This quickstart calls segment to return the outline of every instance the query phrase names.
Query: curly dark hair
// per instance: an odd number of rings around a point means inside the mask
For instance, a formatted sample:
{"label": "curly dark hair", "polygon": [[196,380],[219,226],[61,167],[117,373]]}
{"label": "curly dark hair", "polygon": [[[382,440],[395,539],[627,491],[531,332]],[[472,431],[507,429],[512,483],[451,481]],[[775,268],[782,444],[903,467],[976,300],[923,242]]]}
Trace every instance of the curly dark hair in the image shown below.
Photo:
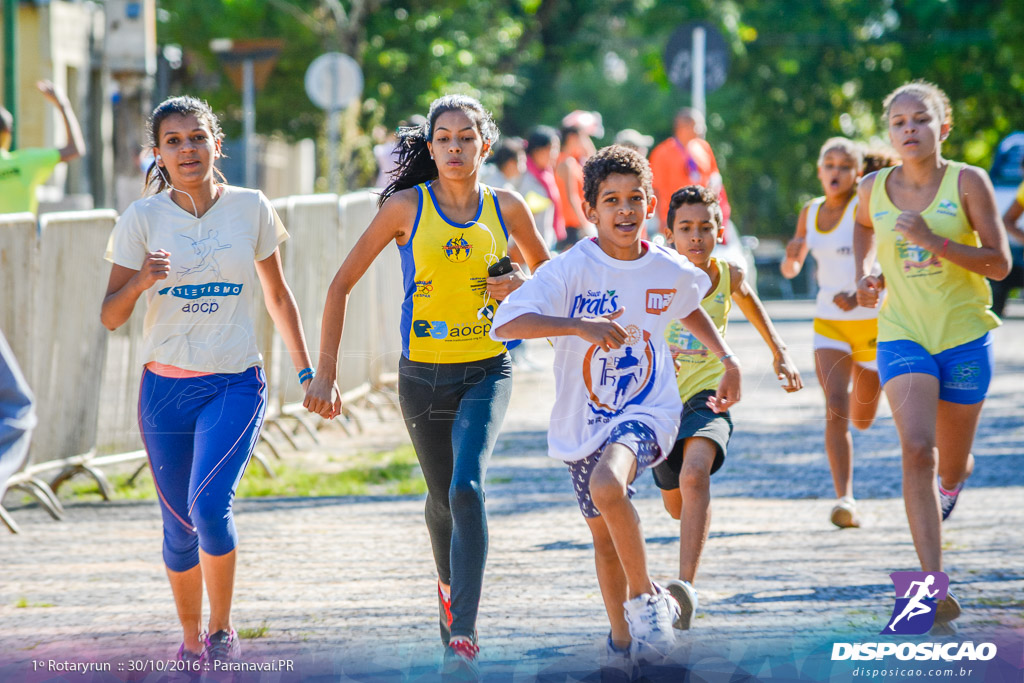
{"label": "curly dark hair", "polygon": [[601,183],[611,174],[637,175],[649,200],[653,196],[652,173],[649,164],[646,159],[635,150],[619,145],[611,145],[600,150],[586,162],[583,168],[584,182],[583,192],[585,201],[592,206],[596,205],[598,192]]}
{"label": "curly dark hair", "polygon": [[703,205],[707,207],[717,228],[721,228],[723,224],[723,214],[717,198],[708,188],[697,185],[689,185],[675,191],[671,197],[667,215],[667,223],[669,231],[673,229],[675,217],[678,208],[684,205]]}

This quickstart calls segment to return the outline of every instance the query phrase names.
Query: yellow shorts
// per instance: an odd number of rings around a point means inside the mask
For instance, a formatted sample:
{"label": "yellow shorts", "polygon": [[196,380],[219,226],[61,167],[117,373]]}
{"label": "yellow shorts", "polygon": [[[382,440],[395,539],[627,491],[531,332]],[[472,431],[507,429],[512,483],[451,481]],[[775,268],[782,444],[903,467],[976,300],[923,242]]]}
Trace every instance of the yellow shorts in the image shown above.
{"label": "yellow shorts", "polygon": [[814,349],[835,349],[850,353],[855,363],[874,369],[876,367],[877,319],[855,320],[826,320],[814,318],[814,330],[815,334]]}

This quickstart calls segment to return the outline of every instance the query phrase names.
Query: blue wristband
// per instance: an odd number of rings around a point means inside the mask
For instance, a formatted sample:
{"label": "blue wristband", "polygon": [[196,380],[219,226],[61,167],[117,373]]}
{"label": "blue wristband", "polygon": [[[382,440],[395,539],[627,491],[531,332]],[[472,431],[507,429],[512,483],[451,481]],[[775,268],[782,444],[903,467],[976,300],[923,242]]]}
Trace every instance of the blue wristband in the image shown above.
{"label": "blue wristband", "polygon": [[315,377],[315,371],[311,368],[307,367],[299,371],[298,375],[300,384]]}

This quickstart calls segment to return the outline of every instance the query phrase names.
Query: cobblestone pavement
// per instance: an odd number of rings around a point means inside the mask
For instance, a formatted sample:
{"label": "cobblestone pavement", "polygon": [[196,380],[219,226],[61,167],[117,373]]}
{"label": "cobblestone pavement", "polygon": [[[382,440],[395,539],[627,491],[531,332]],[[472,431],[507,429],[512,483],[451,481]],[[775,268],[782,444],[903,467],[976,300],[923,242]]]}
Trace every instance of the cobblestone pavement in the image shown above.
{"label": "cobblestone pavement", "polygon": [[[725,467],[713,478],[714,517],[697,584],[702,603],[692,630],[682,635],[674,658],[710,680],[729,680],[739,648],[777,655],[838,638],[875,640],[893,606],[889,571],[918,569],[900,494],[900,446],[885,402],[873,428],[855,435],[855,490],[865,522],[861,529],[837,530],[827,521],[833,495],[822,443],[823,400],[813,373],[809,303],[775,303],[768,306],[808,385],[801,393],[786,396],[770,371],[770,355],[749,323],[732,321],[728,336],[744,363],[744,400],[734,411],[736,430]],[[267,628],[264,637],[243,642],[246,656],[259,660],[290,659],[307,678],[389,680],[431,678],[438,656],[435,580],[420,496],[239,500],[236,506],[241,545],[234,616],[238,628]],[[518,371],[511,408],[488,474],[490,549],[479,626],[485,677],[496,680],[546,679],[547,671],[591,670],[602,648],[608,625],[597,586],[588,531],[577,509],[564,466],[545,456],[545,430],[554,392],[550,370]],[[0,534],[0,663],[0,681],[29,676],[34,661],[162,661],[176,649],[180,637],[160,556],[160,517],[155,502],[70,503],[65,521],[55,523],[36,507],[13,507],[22,535]],[[1024,491],[1019,474],[1024,441],[1024,320],[1017,316],[995,332],[997,370],[976,442],[977,469],[944,533],[945,564],[963,604],[960,639],[997,638],[1018,648],[1024,640]],[[679,529],[663,510],[650,476],[641,479],[635,502],[644,524],[652,576],[666,580],[676,575]],[[346,439],[337,429],[323,432],[323,456],[375,444],[390,447],[406,440],[401,422],[394,416],[358,439]],[[530,342],[531,361],[549,369],[552,351],[544,342]],[[281,673],[264,675],[258,680],[285,680]],[[32,680],[51,680],[39,670]]]}

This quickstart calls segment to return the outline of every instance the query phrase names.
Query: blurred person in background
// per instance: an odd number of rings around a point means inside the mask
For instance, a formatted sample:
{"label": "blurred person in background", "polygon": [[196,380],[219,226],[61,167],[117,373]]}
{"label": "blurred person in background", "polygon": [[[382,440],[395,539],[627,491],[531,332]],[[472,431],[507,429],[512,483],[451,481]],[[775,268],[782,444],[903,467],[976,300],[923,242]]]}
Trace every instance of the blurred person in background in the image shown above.
{"label": "blurred person in background", "polygon": [[80,125],[65,94],[50,81],[44,80],[36,84],[43,97],[56,107],[63,119],[68,144],[61,148],[26,148],[10,152],[14,122],[12,114],[0,105],[0,213],[37,212],[38,204],[35,190],[49,178],[57,163],[70,161],[83,155],[86,149]]}
{"label": "blurred person in background", "polygon": [[397,131],[410,127],[424,126],[426,120],[423,116],[418,114],[413,116],[407,121],[400,121],[396,130],[390,133],[387,140],[374,146],[373,151],[378,167],[378,173],[375,186],[381,188],[386,187],[390,181],[390,176],[396,169],[398,165],[398,136]]}
{"label": "blurred person in background", "polygon": [[630,128],[619,130],[614,139],[614,144],[621,145],[636,151],[646,158],[654,142],[654,138],[649,135],[645,135],[634,129]]}
{"label": "blurred person in background", "polygon": [[554,172],[555,163],[560,149],[560,140],[556,130],[547,126],[538,126],[531,131],[526,142],[526,171],[520,181],[519,191],[523,196],[534,217],[538,230],[549,249],[554,247],[556,243],[565,239],[566,234],[560,190]]}
{"label": "blurred person in background", "polygon": [[731,210],[716,159],[710,144],[704,139],[706,132],[705,117],[699,110],[687,107],[679,110],[674,120],[674,131],[672,136],[656,146],[651,153],[650,162],[654,178],[654,191],[657,198],[658,215],[662,228],[667,230],[667,212],[672,194],[681,187],[694,184],[706,187],[716,194],[723,214],[723,224],[729,224]]}
{"label": "blurred person in background", "polygon": [[896,152],[890,145],[880,144],[870,144],[864,149],[863,156],[863,165],[861,177],[865,177],[869,174],[884,168],[896,165],[901,161]]}
{"label": "blurred person in background", "polygon": [[557,159],[555,171],[562,202],[562,213],[565,221],[566,237],[556,245],[556,250],[564,251],[588,234],[596,234],[593,227],[586,218],[583,207],[583,163],[596,152],[592,136],[603,137],[604,133],[599,113],[576,110],[563,118],[561,133],[561,150]]}
{"label": "blurred person in background", "polygon": [[513,137],[500,140],[487,162],[481,169],[481,181],[491,186],[509,190],[518,190],[521,178],[526,171],[526,157],[523,139]]}
{"label": "blurred person in background", "polygon": [[[1018,221],[1024,213],[1024,181],[1018,189],[1014,200],[1004,213],[1002,220],[1008,236],[1013,239],[1009,243],[1012,265],[1009,275],[1001,280],[989,280],[993,295],[992,311],[1002,318],[1007,300],[1012,289],[1024,287],[1024,240],[1024,231],[1018,225]],[[1024,158],[1021,165],[1024,166]]]}

